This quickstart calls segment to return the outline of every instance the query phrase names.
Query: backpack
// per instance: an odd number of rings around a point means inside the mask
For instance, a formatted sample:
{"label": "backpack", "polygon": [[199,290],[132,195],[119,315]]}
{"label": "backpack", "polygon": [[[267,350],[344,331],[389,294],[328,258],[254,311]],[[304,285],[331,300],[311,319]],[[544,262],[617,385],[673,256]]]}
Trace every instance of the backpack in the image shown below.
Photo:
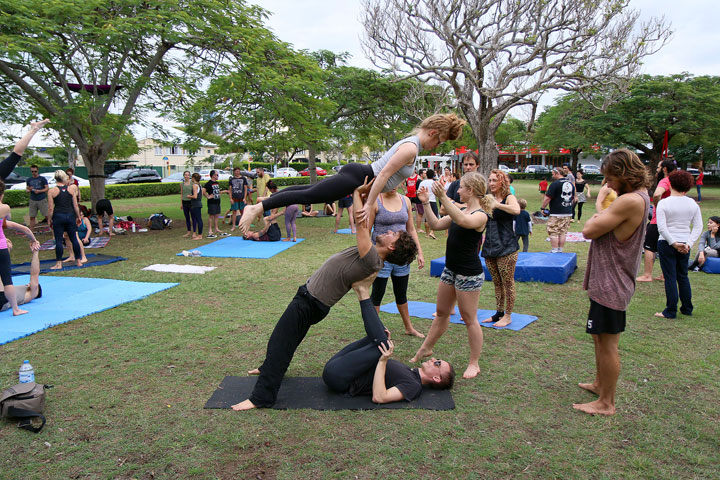
{"label": "backpack", "polygon": [[[5,390],[0,393],[0,417],[6,418],[12,417],[21,419],[17,427],[37,433],[41,431],[47,421],[42,414],[45,408],[45,390],[53,386],[39,384],[32,382],[18,384]],[[42,422],[39,427],[33,426],[31,422],[33,418],[39,418]]]}
{"label": "backpack", "polygon": [[148,225],[151,230],[162,230],[165,228],[170,228],[172,220],[166,217],[163,213],[158,213],[152,215],[149,219]]}

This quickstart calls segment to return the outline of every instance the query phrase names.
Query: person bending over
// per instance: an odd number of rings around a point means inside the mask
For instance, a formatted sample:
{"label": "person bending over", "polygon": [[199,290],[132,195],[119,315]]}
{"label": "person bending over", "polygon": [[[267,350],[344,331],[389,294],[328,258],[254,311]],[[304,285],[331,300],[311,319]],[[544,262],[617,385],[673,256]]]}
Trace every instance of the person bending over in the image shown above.
{"label": "person bending over", "polygon": [[[376,244],[372,243],[369,229],[364,222],[358,222],[356,236],[357,246],[348,248],[332,256],[310,277],[305,285],[300,286],[295,296],[279,320],[268,342],[266,357],[261,367],[248,373],[260,375],[250,398],[232,406],[235,411],[247,410],[259,407],[269,407],[275,403],[282,379],[298,346],[312,325],[321,321],[328,313],[331,307],[347,293],[355,282],[376,274],[382,267],[385,260],[398,264],[406,264],[412,262],[417,253],[417,247],[411,237],[405,232],[391,232],[378,236]],[[364,205],[361,196],[368,193],[372,182],[366,182],[354,192],[354,207],[357,211]]]}
{"label": "person bending over", "polygon": [[323,373],[323,380],[330,389],[340,393],[346,393],[352,396],[363,395],[372,395],[372,401],[381,404],[405,400],[412,401],[421,395],[423,384],[435,389],[448,389],[453,387],[455,375],[452,365],[447,362],[433,358],[422,363],[419,368],[413,369],[400,362],[391,359],[394,346],[369,297],[369,278],[352,285],[359,299],[366,334],[364,338],[348,345],[332,357],[325,366]]}
{"label": "person bending over", "polygon": [[454,114],[436,114],[425,119],[413,133],[413,135],[397,142],[378,160],[369,165],[358,163],[348,163],[335,175],[311,185],[299,185],[288,187],[260,203],[247,208],[242,217],[240,227],[242,233],[248,230],[253,219],[263,211],[293,204],[315,204],[333,202],[349,194],[363,183],[363,178],[376,179],[368,195],[367,208],[354,212],[359,221],[366,222],[370,207],[374,205],[380,193],[394,189],[414,173],[417,156],[421,150],[433,151],[442,143],[448,140],[456,140],[461,136],[465,122]]}

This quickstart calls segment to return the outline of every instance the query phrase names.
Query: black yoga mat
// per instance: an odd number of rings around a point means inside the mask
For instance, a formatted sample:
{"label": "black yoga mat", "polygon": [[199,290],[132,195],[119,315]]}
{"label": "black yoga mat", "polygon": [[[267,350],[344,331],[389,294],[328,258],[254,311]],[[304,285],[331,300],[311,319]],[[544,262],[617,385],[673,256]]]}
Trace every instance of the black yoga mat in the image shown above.
{"label": "black yoga mat", "polygon": [[[91,267],[105,265],[114,262],[128,260],[123,257],[100,254],[86,254],[88,261],[80,267],[76,266],[74,262],[68,263],[64,263],[62,269],[56,270],[50,268],[56,264],[56,260],[40,260],[40,273],[49,273],[72,270]],[[20,264],[12,264],[11,275],[24,275],[30,273],[31,262],[27,262]]]}
{"label": "black yoga mat", "polygon": [[[412,402],[403,401],[386,404],[376,404],[372,402],[370,396],[358,396],[354,397],[330,391],[320,377],[286,377],[282,382],[276,402],[272,409],[352,410],[397,409],[403,408],[437,410],[448,410],[456,408],[450,390],[435,390],[424,387],[420,396]],[[227,409],[249,397],[258,377],[242,377],[226,376],[218,388],[204,406],[205,409]]]}

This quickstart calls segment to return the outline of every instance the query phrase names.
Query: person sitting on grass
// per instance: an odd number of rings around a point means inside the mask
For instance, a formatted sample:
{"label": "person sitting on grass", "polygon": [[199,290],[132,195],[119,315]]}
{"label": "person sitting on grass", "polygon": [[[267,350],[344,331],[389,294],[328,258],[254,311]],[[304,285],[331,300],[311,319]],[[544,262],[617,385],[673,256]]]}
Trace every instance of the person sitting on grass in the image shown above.
{"label": "person sitting on grass", "polygon": [[[39,283],[40,268],[39,251],[40,244],[36,241],[31,243],[32,256],[30,270],[30,278],[28,284],[14,286],[12,294],[10,290],[0,285],[0,311],[4,311],[13,308],[14,315],[17,315],[15,311],[26,313],[26,311],[17,309],[17,306],[26,304],[37,298],[42,298],[42,288]],[[15,222],[8,222],[8,228],[15,228],[11,225]],[[22,225],[16,224],[14,225],[19,227]]]}
{"label": "person sitting on grass", "polygon": [[307,205],[303,205],[303,210],[300,212],[302,217],[316,217],[319,213],[319,211],[313,209],[311,204],[305,204]]}
{"label": "person sitting on grass", "polygon": [[[80,222],[77,227],[77,236],[79,243],[81,254],[81,258],[80,262],[83,264],[88,262],[84,247],[90,244],[90,235],[92,231],[92,227],[88,218],[84,214],[83,208],[79,208],[80,214]],[[64,263],[71,263],[75,261],[74,253],[72,249],[73,248],[66,232],[64,235],[65,242],[65,246],[70,252],[69,257],[62,262]]]}
{"label": "person sitting on grass", "polygon": [[373,275],[352,285],[358,295],[366,336],[361,339],[346,346],[329,360],[323,369],[323,381],[331,390],[352,396],[363,395],[372,395],[372,401],[381,404],[405,400],[412,401],[420,395],[424,385],[437,389],[451,389],[454,383],[455,371],[448,362],[432,358],[422,363],[419,368],[413,369],[400,362],[391,359],[394,346],[369,297],[369,286],[372,282]]}

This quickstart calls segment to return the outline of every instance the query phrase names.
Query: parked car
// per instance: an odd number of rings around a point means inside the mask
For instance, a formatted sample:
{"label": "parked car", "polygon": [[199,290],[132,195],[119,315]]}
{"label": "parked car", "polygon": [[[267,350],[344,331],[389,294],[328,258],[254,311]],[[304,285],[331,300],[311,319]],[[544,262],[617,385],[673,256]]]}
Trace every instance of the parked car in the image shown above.
{"label": "parked car", "polygon": [[106,185],[116,184],[145,183],[161,182],[162,179],[155,169],[123,169],[116,171],[105,180]]}
{"label": "parked car", "polygon": [[5,178],[4,183],[7,185],[12,185],[25,182],[27,181],[28,177],[21,176],[15,173],[16,172],[12,172]]}
{"label": "parked car", "polygon": [[[326,170],[319,167],[314,167],[316,168],[316,172],[318,176],[323,176],[327,175],[327,171]],[[307,169],[304,169],[299,172],[301,176],[309,176],[310,174],[309,168],[305,168]]]}
{"label": "parked car", "polygon": [[508,174],[511,173],[517,173],[517,169],[515,169],[511,168],[506,165],[502,164],[499,164],[498,169]]}
{"label": "parked car", "polygon": [[[218,180],[229,180],[232,175],[224,170],[215,169],[218,173]],[[212,169],[205,169],[198,172],[201,176],[201,181],[206,181],[210,180],[210,173]]]}
{"label": "parked car", "polygon": [[587,165],[583,165],[579,168],[582,170],[584,174],[588,174],[599,175],[601,174],[600,167],[596,165],[589,164]]}
{"label": "parked car", "polygon": [[[54,176],[54,172],[48,172],[39,174],[47,179],[49,188],[55,187],[56,183]],[[90,182],[86,179],[77,176],[73,176],[74,179],[78,181],[78,186],[89,186]],[[23,182],[12,185],[11,190],[26,190],[27,182]]]}
{"label": "parked car", "polygon": [[163,183],[167,183],[182,182],[183,180],[183,172],[176,172],[168,176],[161,179],[162,184]]}
{"label": "parked car", "polygon": [[547,167],[542,165],[529,165],[525,167],[524,173],[549,173],[550,171],[551,170]]}
{"label": "parked car", "polygon": [[695,168],[689,167],[690,168],[686,168],[686,171],[695,177],[697,177],[699,174],[699,170]]}
{"label": "parked car", "polygon": [[276,177],[296,177],[300,175],[298,173],[294,168],[290,167],[286,167],[277,169],[275,176]]}

